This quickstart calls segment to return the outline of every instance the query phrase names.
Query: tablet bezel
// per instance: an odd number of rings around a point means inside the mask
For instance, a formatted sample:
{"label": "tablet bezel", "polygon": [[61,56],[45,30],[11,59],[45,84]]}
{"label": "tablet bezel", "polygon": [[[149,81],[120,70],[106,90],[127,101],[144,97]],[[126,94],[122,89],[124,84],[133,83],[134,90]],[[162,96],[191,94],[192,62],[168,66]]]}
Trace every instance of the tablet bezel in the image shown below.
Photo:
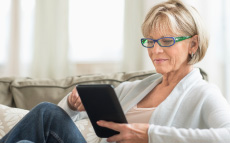
{"label": "tablet bezel", "polygon": [[98,126],[96,122],[100,120],[110,121],[118,123],[127,123],[127,121],[122,108],[116,94],[112,85],[108,84],[91,84],[89,85],[77,85],[76,88],[86,111],[93,127],[97,136],[103,138],[107,138],[114,135],[119,134],[119,132],[103,127]]}

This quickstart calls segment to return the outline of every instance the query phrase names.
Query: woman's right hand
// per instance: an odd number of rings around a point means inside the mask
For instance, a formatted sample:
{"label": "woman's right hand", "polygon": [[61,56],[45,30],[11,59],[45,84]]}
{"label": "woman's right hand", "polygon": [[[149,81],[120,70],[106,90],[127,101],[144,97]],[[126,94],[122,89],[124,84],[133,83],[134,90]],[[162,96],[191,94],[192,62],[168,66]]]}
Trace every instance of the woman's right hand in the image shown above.
{"label": "woman's right hand", "polygon": [[77,111],[85,111],[85,109],[83,105],[79,95],[75,87],[72,91],[71,95],[69,96],[68,97],[68,105],[72,110]]}

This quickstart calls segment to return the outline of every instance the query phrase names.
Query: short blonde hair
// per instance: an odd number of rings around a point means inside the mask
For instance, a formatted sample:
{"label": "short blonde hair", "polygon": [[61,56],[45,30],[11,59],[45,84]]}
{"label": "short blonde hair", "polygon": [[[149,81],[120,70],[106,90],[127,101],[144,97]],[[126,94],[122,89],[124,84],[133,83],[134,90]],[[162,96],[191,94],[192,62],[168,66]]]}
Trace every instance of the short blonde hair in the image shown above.
{"label": "short blonde hair", "polygon": [[206,53],[208,47],[209,41],[209,35],[199,14],[196,9],[180,0],[169,0],[169,1],[157,4],[149,11],[142,25],[142,32],[144,37],[149,37],[150,33],[150,32],[157,31],[165,32],[169,30],[178,36],[191,36],[198,35],[198,38],[199,46],[196,52],[193,57],[189,60],[188,64],[194,64],[202,60]]}

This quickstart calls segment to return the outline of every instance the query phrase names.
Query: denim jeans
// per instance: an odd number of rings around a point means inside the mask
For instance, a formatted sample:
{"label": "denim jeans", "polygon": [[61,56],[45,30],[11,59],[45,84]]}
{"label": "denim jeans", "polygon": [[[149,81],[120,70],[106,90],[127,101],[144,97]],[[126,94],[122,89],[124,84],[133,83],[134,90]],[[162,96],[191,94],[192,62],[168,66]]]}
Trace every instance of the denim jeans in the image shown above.
{"label": "denim jeans", "polygon": [[0,143],[55,143],[86,143],[85,139],[83,137],[78,129],[75,125],[74,123],[67,113],[61,108],[51,103],[41,103],[35,107],[17,124],[15,126],[11,131],[0,140]]}

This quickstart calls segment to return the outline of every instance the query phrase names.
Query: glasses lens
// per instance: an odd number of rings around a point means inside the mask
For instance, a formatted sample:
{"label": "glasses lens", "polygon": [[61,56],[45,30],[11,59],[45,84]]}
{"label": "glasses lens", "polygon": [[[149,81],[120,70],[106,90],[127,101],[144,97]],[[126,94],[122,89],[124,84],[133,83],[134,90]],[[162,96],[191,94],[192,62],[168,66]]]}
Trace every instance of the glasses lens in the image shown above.
{"label": "glasses lens", "polygon": [[166,47],[174,45],[175,42],[174,39],[169,37],[164,37],[166,38],[163,38],[158,41],[160,45],[161,46],[165,46]]}
{"label": "glasses lens", "polygon": [[141,42],[144,47],[153,47],[154,45],[154,41],[149,39],[142,39]]}

